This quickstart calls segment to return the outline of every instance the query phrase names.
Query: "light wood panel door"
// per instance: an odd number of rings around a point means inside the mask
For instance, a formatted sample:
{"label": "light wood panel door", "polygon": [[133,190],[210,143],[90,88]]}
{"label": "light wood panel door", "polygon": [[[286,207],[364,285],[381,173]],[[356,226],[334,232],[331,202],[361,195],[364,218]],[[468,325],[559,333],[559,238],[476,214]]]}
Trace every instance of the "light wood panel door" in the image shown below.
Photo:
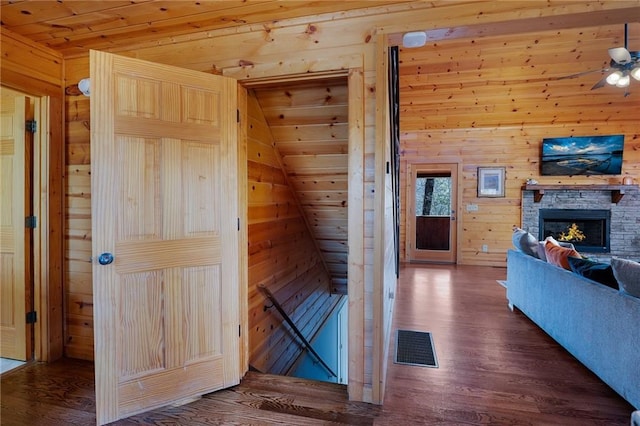
{"label": "light wood panel door", "polygon": [[237,85],[233,79],[91,51],[91,117],[93,281],[97,420],[102,424],[156,407],[178,402],[239,383],[240,378],[238,214],[236,123]]}
{"label": "light wood panel door", "polygon": [[411,261],[419,261],[439,263],[456,263],[457,245],[457,178],[458,168],[456,163],[450,164],[411,164],[409,174],[410,184],[408,188],[407,198],[410,202],[407,212],[409,251]]}
{"label": "light wood panel door", "polygon": [[32,327],[26,325],[26,312],[30,281],[30,240],[29,231],[25,226],[25,219],[30,211],[30,177],[29,150],[25,129],[25,122],[29,113],[28,97],[18,96],[6,92],[3,88],[1,97],[0,150],[1,179],[0,184],[1,193],[0,214],[0,331],[1,336],[0,356],[25,361],[28,357],[28,344],[31,340]]}

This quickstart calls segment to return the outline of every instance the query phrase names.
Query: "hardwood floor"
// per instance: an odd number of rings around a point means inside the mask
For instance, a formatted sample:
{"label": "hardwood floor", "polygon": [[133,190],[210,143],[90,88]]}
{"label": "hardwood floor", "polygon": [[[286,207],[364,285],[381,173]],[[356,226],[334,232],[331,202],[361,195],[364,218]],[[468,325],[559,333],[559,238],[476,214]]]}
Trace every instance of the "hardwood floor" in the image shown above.
{"label": "hardwood floor", "polygon": [[438,369],[407,366],[389,363],[385,401],[379,420],[385,424],[448,424],[575,425],[628,425],[632,407],[520,312],[511,312],[507,307],[505,288],[495,282],[506,278],[506,269],[502,268],[409,265],[402,270],[397,297],[393,328],[431,332],[439,365]]}
{"label": "hardwood floor", "polygon": [[[628,425],[633,408],[530,321],[522,313],[508,311],[504,289],[495,280],[505,278],[506,272],[503,268],[410,265],[403,268],[396,297],[397,301],[393,328],[432,332],[439,368],[429,368],[394,364],[391,346],[385,402],[382,407],[347,401],[346,387],[340,385],[308,381],[303,379],[248,373],[239,386],[205,396],[199,400],[180,407],[168,407],[119,421],[116,425],[149,425],[276,424],[299,425],[325,424],[382,425],[474,425],[478,424],[515,425]],[[0,424],[5,425],[95,425],[92,363],[68,359],[50,364],[31,364],[2,375]]]}

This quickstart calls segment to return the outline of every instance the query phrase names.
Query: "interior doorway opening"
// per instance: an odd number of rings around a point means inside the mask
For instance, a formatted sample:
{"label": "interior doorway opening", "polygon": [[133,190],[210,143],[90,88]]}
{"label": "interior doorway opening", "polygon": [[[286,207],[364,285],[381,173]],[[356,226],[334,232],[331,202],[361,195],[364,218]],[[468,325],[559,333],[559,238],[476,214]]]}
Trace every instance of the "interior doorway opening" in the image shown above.
{"label": "interior doorway opening", "polygon": [[[347,74],[341,72],[336,75],[303,76],[264,82],[242,82],[248,88],[247,101],[248,128],[247,137],[249,284],[249,363],[252,369],[273,374],[292,375],[342,383],[347,382],[347,344],[339,341],[347,335],[348,327],[344,308],[348,286],[349,117],[349,91]],[[315,351],[320,352],[323,362],[310,352],[280,314],[257,288],[262,285],[268,288]],[[324,367],[323,363],[328,364],[331,371]]]}

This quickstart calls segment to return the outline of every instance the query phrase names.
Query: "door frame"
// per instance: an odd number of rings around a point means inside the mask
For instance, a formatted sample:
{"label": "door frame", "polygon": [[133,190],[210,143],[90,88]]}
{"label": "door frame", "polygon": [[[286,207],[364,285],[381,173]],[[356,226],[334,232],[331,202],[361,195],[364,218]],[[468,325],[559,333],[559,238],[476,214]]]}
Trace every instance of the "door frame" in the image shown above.
{"label": "door frame", "polygon": [[[280,64],[265,63],[247,68],[242,66],[224,69],[222,75],[238,79],[239,86],[248,89],[262,85],[334,77],[346,77],[348,86],[349,133],[348,150],[349,157],[348,164],[348,285],[348,375],[347,386],[350,400],[373,401],[373,397],[365,387],[365,337],[363,331],[365,327],[365,272],[364,219],[365,177],[365,128],[364,124],[365,80],[362,55],[354,55],[346,60],[343,68],[336,68],[335,59],[317,59],[311,72],[303,62],[300,69],[289,69],[290,73],[284,74]],[[240,312],[247,320],[243,322],[245,329],[248,325],[248,293]],[[244,174],[238,169],[242,177],[246,175],[246,139],[242,149],[245,153],[239,156],[239,162],[244,158]],[[243,353],[245,363],[248,368],[248,341],[242,339],[245,346]],[[240,200],[245,200],[245,206],[239,213],[247,218],[246,194],[240,196]],[[246,128],[237,134],[246,138]],[[243,232],[248,233],[247,222],[245,218]],[[240,107],[241,123],[247,123],[242,118],[243,111]],[[243,332],[243,336],[248,336],[248,332]],[[239,108],[242,103],[239,96]],[[249,270],[241,272],[247,274]],[[246,288],[241,291],[247,292]]]}
{"label": "door frame", "polygon": [[[461,191],[458,184],[461,180],[461,164],[457,162],[413,162],[407,164],[406,195],[406,201],[407,205],[405,222],[406,228],[405,248],[407,260],[411,262],[439,263],[456,264],[460,258],[460,246],[459,242],[460,228],[460,213],[459,208],[461,204]],[[433,250],[424,250],[424,256],[420,256],[416,255],[416,251],[413,247],[415,244],[415,182],[418,173],[436,173],[439,172],[451,172],[453,193],[451,198],[453,215],[450,236],[450,241],[451,245],[450,250],[440,252]]]}
{"label": "door frame", "polygon": [[34,273],[33,267],[34,249],[34,230],[26,229],[24,218],[31,216],[34,210],[34,193],[33,189],[34,171],[34,133],[29,131],[25,123],[34,119],[34,112],[39,99],[1,85],[2,102],[12,106],[11,118],[13,157],[11,175],[12,191],[4,197],[3,203],[10,205],[17,201],[18,206],[11,206],[11,229],[13,243],[11,249],[14,254],[12,262],[14,273],[9,282],[2,284],[12,289],[10,298],[13,306],[13,326],[3,331],[10,336],[6,341],[8,348],[3,348],[2,356],[20,361],[30,361],[33,356],[33,337],[34,324],[27,324],[25,314],[33,311]]}
{"label": "door frame", "polygon": [[39,314],[33,330],[33,349],[27,360],[44,361],[52,361],[62,356],[63,342],[62,332],[63,326],[62,268],[63,260],[63,165],[64,151],[62,147],[62,96],[52,96],[51,92],[27,86],[23,80],[13,79],[14,75],[9,73],[7,78],[3,75],[2,86],[21,93],[30,98],[34,105],[34,119],[37,123],[37,129],[33,136],[32,212],[37,218],[37,225],[33,233],[32,251],[33,287],[28,305]]}

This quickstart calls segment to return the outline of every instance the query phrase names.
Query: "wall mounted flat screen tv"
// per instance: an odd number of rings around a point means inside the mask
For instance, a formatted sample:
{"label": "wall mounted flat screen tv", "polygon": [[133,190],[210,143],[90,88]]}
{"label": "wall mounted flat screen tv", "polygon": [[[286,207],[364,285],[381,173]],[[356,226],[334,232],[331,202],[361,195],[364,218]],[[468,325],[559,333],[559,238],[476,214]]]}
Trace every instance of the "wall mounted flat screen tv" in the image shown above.
{"label": "wall mounted flat screen tv", "polygon": [[555,176],[566,175],[621,175],[624,143],[624,135],[609,135],[605,136],[544,138],[542,144],[541,175],[551,175]]}

